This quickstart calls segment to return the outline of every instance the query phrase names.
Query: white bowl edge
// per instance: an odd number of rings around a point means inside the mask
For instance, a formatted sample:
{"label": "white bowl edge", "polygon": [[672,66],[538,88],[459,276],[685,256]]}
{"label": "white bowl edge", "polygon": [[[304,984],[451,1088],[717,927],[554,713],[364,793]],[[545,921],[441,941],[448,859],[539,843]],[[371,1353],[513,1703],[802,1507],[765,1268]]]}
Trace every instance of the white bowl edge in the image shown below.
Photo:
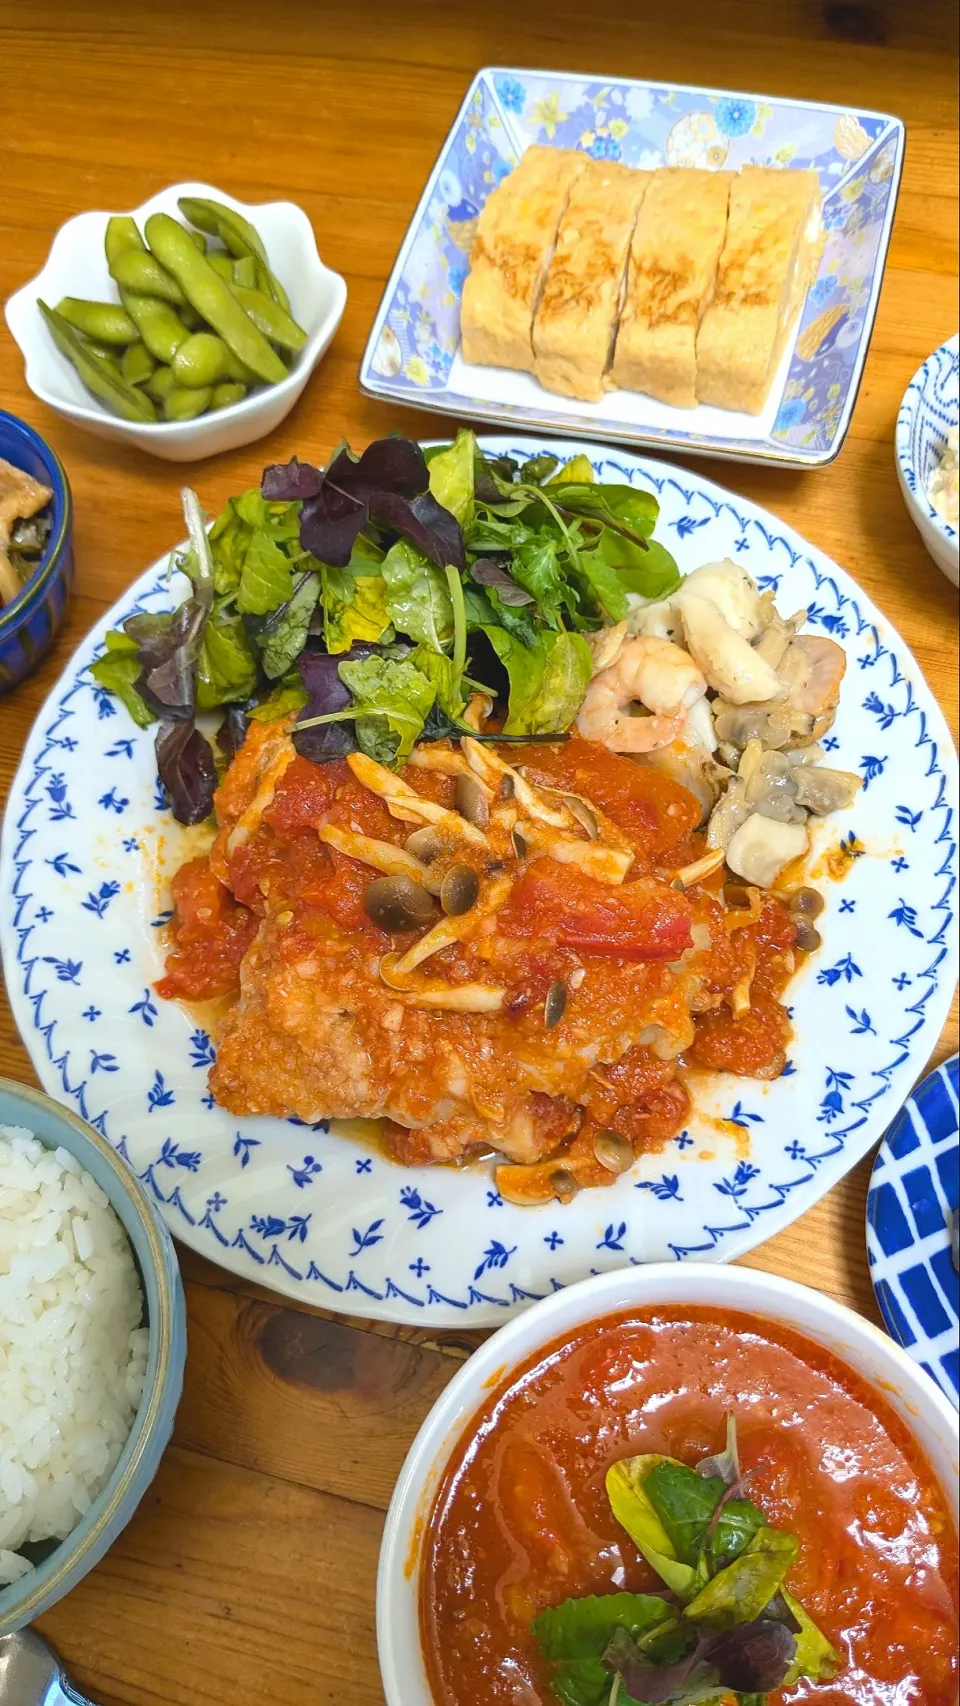
{"label": "white bowl edge", "polygon": [[178,216],[177,199],[187,195],[219,200],[249,218],[261,232],[276,271],[290,293],[292,313],[309,335],[287,378],[275,386],[259,388],[236,405],[189,422],[129,423],[99,405],[52,343],[36,303],[41,296],[53,305],[67,294],[114,300],[118,294],[107,268],[102,241],[110,213],[98,209],[75,215],[57,231],[43,269],[9,298],[4,309],[7,324],[24,357],[26,385],[48,407],[98,437],[130,442],[166,460],[183,461],[205,457],[254,441],[272,431],[293,407],[336,332],[348,297],[345,279],[322,262],[310,220],[302,208],[286,200],[249,205],[205,183],[187,182],[171,185],[128,213],[140,224],[156,210]]}
{"label": "white bowl edge", "polygon": [[960,1418],[933,1382],[884,1331],[823,1293],[760,1270],[685,1263],[662,1263],[601,1274],[565,1288],[504,1325],[470,1357],[435,1403],[409,1450],[389,1506],[381,1546],[377,1584],[377,1641],[387,1706],[436,1706],[422,1658],[419,1624],[419,1583],[422,1540],[439,1479],[465,1426],[501,1378],[539,1348],[584,1323],[625,1309],[683,1304],[739,1310],[786,1325],[837,1355],[879,1390],[909,1428],[938,1479],[957,1522]]}

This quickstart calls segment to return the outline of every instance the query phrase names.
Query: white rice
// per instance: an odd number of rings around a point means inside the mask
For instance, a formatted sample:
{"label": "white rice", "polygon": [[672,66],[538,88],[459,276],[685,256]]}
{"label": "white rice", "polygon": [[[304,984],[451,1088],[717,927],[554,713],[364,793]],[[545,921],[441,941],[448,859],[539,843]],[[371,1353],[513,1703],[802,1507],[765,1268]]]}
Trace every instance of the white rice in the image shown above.
{"label": "white rice", "polygon": [[45,1149],[27,1129],[0,1125],[0,1585],[15,1581],[33,1567],[18,1551],[26,1543],[67,1537],[105,1485],[127,1440],[143,1390],[149,1334],[141,1325],[143,1297],[127,1237],[104,1192],[68,1151]]}

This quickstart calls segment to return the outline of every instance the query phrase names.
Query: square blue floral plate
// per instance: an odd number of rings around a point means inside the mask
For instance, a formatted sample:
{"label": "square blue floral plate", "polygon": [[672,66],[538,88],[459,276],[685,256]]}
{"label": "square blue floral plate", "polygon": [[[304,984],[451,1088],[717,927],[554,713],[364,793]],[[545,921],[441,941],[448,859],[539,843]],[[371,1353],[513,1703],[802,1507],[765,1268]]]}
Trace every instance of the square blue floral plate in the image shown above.
{"label": "square blue floral plate", "polygon": [[[404,240],[373,326],[359,374],[363,391],[400,403],[490,421],[631,444],[701,452],[737,461],[763,460],[805,468],[824,466],[837,457],[849,424],[872,331],[902,169],[905,127],[893,116],[821,104],[638,81],[612,81],[528,70],[487,68],[477,73],[441,152]],[[762,414],[753,416],[702,405],[685,411],[636,393],[613,391],[598,403],[578,403],[547,393],[531,375],[465,363],[459,352],[459,305],[477,219],[487,197],[532,143],[571,148],[645,169],[665,165],[736,169],[749,163],[818,170],[822,183],[826,237],[820,268]]]}

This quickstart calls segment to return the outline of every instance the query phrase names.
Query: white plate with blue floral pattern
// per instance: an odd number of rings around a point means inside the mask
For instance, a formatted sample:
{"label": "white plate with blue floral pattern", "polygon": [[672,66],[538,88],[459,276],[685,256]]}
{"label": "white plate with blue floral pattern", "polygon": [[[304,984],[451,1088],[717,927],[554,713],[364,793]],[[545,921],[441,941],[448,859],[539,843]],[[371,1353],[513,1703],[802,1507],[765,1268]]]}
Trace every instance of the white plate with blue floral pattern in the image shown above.
{"label": "white plate with blue floral pattern", "polygon": [[[156,782],[152,731],[140,732],[87,672],[108,630],[137,610],[165,610],[183,594],[162,561],[148,570],[83,642],[37,718],[10,796],[0,857],[0,939],[13,1011],[45,1089],[85,1116],[120,1150],[154,1196],[174,1233],[207,1257],[251,1279],[334,1310],[430,1325],[488,1326],[561,1285],[611,1267],[672,1258],[729,1259],[757,1245],[812,1205],[878,1140],[924,1065],[939,1035],[957,972],[952,908],[957,761],[943,717],[904,644],[843,571],[767,512],[684,470],[583,444],[599,477],[654,489],[662,506],[658,529],[685,569],[731,554],[788,610],[809,606],[811,627],[844,645],[849,666],[836,725],[826,741],[833,763],[861,773],[865,784],[849,813],[824,821],[821,854],[840,844],[844,881],[826,881],[822,947],[790,988],[796,1040],[787,1072],[773,1084],[721,1076],[704,1080],[690,1127],[607,1189],[584,1192],[570,1204],[521,1209],[500,1200],[489,1167],[401,1169],[359,1142],[290,1121],[234,1118],[214,1105],[206,1084],[214,1043],[186,1011],[156,996],[169,898],[162,881],[188,853],[192,832],[177,832]],[[545,447],[540,440],[495,437],[481,442],[524,458]]]}
{"label": "white plate with blue floral pattern", "polygon": [[[824,466],[837,456],[849,424],[871,335],[899,187],[904,145],[904,125],[889,115],[823,104],[649,82],[612,80],[517,69],[486,68],[477,73],[441,151],[403,242],[373,326],[359,374],[362,390],[400,403],[493,422],[642,446],[706,453],[738,461],[766,460],[806,468]],[[826,239],[820,267],[762,413],[754,416],[701,405],[686,411],[637,394],[616,390],[597,403],[573,402],[547,392],[530,375],[465,363],[459,351],[459,308],[476,222],[487,197],[532,143],[576,149],[635,167],[682,166],[735,169],[747,164],[815,169],[820,175]]]}

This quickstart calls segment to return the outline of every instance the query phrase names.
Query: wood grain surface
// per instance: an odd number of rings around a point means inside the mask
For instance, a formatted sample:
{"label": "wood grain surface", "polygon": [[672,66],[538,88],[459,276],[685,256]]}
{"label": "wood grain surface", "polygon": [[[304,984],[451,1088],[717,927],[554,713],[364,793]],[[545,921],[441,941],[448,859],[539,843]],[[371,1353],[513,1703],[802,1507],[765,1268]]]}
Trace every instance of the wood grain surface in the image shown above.
{"label": "wood grain surface", "polygon": [[[953,0],[822,5],[803,0],[690,0],[681,8],[620,0],[485,1],[480,5],[355,0],[351,6],[172,0],[134,7],[111,0],[0,0],[0,295],[5,298],[41,267],[57,227],[84,208],[129,209],[173,181],[201,177],[250,202],[289,196],[308,211],[324,260],[347,276],[350,300],[335,343],[295,411],[270,439],[202,464],[191,472],[208,511],[258,479],[262,464],[294,453],[321,460],[343,434],[356,446],[394,427],[434,436],[437,419],[380,405],[357,392],[358,361],[390,266],[427,174],[474,71],[488,62],[660,79],[818,99],[898,113],[907,123],[906,167],[873,342],[847,445],[832,468],[813,473],[703,464],[704,472],[770,509],[843,564],[902,632],[956,729],[957,596],[926,554],[900,500],[891,440],[899,399],[919,362],[957,327],[957,41]],[[374,1636],[374,1579],[383,1514],[405,1452],[427,1410],[475,1341],[469,1334],[433,1334],[346,1319],[282,1302],[182,1251],[191,1335],[186,1389],[173,1444],[135,1519],[98,1569],[42,1621],[80,1685],[103,1706],[382,1706]],[[179,536],[180,468],[91,438],[48,412],[26,390],[19,353],[4,329],[0,339],[0,404],[45,432],[66,463],[76,500],[77,588],[66,632],[35,677],[0,705],[0,792],[6,792],[36,712],[82,635],[129,583]],[[749,1265],[802,1279],[873,1315],[862,1229],[869,1162],[864,1162],[816,1208],[748,1258]],[[6,1005],[0,1011],[0,1073],[34,1081]],[[956,1048],[956,1012],[934,1058]]]}

